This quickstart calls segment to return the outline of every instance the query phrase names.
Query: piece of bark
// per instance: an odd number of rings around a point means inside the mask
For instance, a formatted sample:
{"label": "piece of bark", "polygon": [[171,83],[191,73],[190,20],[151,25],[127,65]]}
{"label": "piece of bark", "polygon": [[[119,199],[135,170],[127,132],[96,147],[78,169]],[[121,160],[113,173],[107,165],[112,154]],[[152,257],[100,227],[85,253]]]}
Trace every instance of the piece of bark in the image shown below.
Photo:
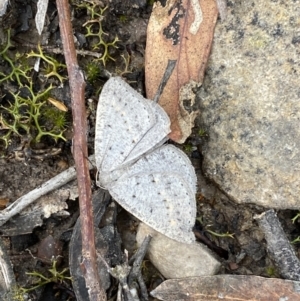
{"label": "piece of bark", "polygon": [[265,212],[260,215],[254,216],[264,234],[267,242],[267,246],[268,252],[271,257],[274,261],[276,265],[281,276],[286,279],[300,281],[300,262],[294,250],[286,236],[274,210],[272,209]]}
{"label": "piece of bark", "polygon": [[181,143],[190,135],[197,112],[193,107],[195,102],[196,91],[197,87],[201,85],[203,79],[206,63],[210,52],[214,30],[218,14],[217,4],[215,0],[179,0],[167,0],[164,7],[159,1],[153,5],[153,11],[149,21],[147,32],[147,44],[145,56],[146,88],[147,94],[147,98],[153,99],[165,70],[169,60],[177,60],[176,67],[167,84],[159,102],[171,118],[171,131],[170,138],[175,141]]}
{"label": "piece of bark", "polygon": [[[103,190],[98,190],[93,196],[94,219],[94,223],[96,236],[96,245],[98,254],[103,255],[98,257],[97,264],[98,273],[101,280],[101,284],[104,289],[108,289],[110,285],[109,272],[108,274],[107,265],[102,261],[101,257],[106,259],[109,263],[108,253],[109,249],[108,240],[104,238],[98,226],[104,214],[108,204],[110,200],[110,195]],[[70,272],[73,279],[73,287],[76,297],[78,301],[89,301],[89,296],[81,266],[82,254],[82,243],[81,222],[79,218],[74,227],[69,247],[69,260]]]}
{"label": "piece of bark", "polygon": [[242,301],[278,301],[291,300],[295,301],[300,300],[300,282],[271,278],[265,278],[257,276],[231,275],[219,275],[215,276],[207,276],[168,280],[164,282],[154,290],[150,294],[159,300],[170,301],[178,300],[176,301],[231,301],[235,300]]}
{"label": "piece of bark", "polygon": [[29,206],[25,208],[16,215],[9,219],[10,220],[1,226],[1,234],[7,236],[13,236],[25,234],[32,233],[33,229],[43,224],[43,218],[48,218],[54,214],[58,215],[62,218],[67,218],[70,214],[67,209],[68,207],[67,200],[74,200],[78,197],[78,193],[77,182],[73,180],[73,181],[67,184],[63,185],[63,187],[57,188],[53,191],[47,194],[42,196],[35,202]]}
{"label": "piece of bark", "polygon": [[[74,166],[72,166],[36,188],[25,195],[20,197],[5,209],[0,212],[0,227],[5,223],[11,218],[17,214],[18,214],[24,209],[42,196],[54,190],[59,188],[72,180],[76,178],[76,170]],[[89,165],[89,169],[94,168],[95,164],[94,160],[94,156],[90,156],[88,159]]]}

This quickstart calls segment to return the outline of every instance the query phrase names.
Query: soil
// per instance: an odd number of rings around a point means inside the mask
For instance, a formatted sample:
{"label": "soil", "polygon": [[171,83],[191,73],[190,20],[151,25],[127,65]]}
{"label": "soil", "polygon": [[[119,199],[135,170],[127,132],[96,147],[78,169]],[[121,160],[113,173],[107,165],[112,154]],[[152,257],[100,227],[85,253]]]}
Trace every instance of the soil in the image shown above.
{"label": "soil", "polygon": [[[261,213],[264,209],[253,205],[238,205],[232,202],[212,183],[202,175],[201,166],[202,161],[201,144],[205,143],[206,136],[200,138],[193,134],[182,148],[186,150],[193,146],[189,153],[196,170],[203,193],[197,195],[198,215],[202,222],[197,224],[197,229],[211,241],[223,262],[221,273],[251,275],[258,275],[268,277],[280,277],[273,263],[268,256],[263,235],[253,218],[255,214]],[[72,126],[70,110],[71,104],[67,80],[62,85],[57,77],[45,77],[47,71],[43,70],[38,74],[32,70],[28,73],[34,81],[35,92],[51,83],[54,88],[51,92],[51,96],[66,105],[69,109],[66,118],[64,137],[66,141],[59,139],[57,141],[46,135],[39,142],[35,141],[36,129],[31,129],[29,134],[21,129],[18,135],[12,134],[7,145],[1,141],[0,148],[0,200],[4,207],[73,164],[71,149]],[[118,37],[117,47],[108,47],[109,53],[114,60],[109,59],[104,63],[99,61],[99,69],[95,77],[87,81],[86,100],[89,128],[89,153],[93,154],[93,146],[95,119],[95,110],[99,89],[108,77],[107,73],[122,75],[127,78],[140,93],[144,94],[144,54],[146,38],[146,27],[151,11],[151,1],[135,0],[98,1],[101,8],[108,7],[103,14],[102,29],[108,35],[102,35],[107,44]],[[43,220],[43,225],[33,229],[32,233],[2,237],[12,263],[18,287],[32,287],[34,279],[25,273],[38,271],[42,274],[49,274],[48,269],[52,266],[44,257],[51,258],[51,254],[61,255],[58,270],[68,267],[68,249],[72,230],[78,215],[78,201],[69,200],[68,205],[69,217],[55,215]],[[11,28],[11,46],[8,51],[10,57],[14,57],[18,53],[23,55],[33,50],[37,53],[39,37],[35,28],[34,17],[36,13],[36,1],[12,0],[5,15],[1,19],[0,33],[1,49],[6,45],[7,29]],[[83,7],[76,6],[74,0],[71,6],[77,48],[86,53],[78,56],[80,66],[85,72],[88,79],[92,76],[86,70],[95,57],[87,55],[87,51],[96,53],[103,52],[103,45],[94,51],[92,45],[97,42],[97,38],[86,38],[84,24],[91,19],[91,14]],[[46,54],[62,62],[62,47],[59,33],[57,12],[54,1],[50,1],[44,31],[40,41]],[[66,282],[61,285],[51,283],[26,295],[31,300],[76,300],[70,283]],[[23,95],[27,93],[14,78],[1,82],[0,114],[11,121],[9,114],[3,107],[8,107],[13,100],[12,93]],[[124,239],[124,245],[127,249],[134,250],[133,239],[137,221],[127,218],[123,211],[119,218],[123,220],[122,235]],[[289,238],[294,240],[299,232],[299,224],[290,222],[297,212],[288,210],[277,213]],[[162,276],[150,269],[151,273],[145,276],[148,289],[151,290],[161,282]],[[8,63],[1,56],[0,71],[7,75]],[[50,244],[56,246],[50,255],[41,255],[49,246],[49,240],[53,239]],[[219,237],[206,231],[208,230],[218,233],[232,233],[234,237]],[[0,136],[5,135],[8,131],[1,123],[0,128]],[[62,67],[59,75],[66,76],[66,70]],[[194,134],[200,130],[195,128]]]}

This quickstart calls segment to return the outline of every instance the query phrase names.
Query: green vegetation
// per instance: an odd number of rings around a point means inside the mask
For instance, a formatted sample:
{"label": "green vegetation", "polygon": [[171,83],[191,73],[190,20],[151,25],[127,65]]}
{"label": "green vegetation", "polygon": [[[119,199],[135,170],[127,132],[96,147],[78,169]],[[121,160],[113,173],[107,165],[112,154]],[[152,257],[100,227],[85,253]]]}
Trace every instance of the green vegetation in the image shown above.
{"label": "green vegetation", "polygon": [[76,7],[86,9],[87,13],[91,18],[83,25],[87,31],[85,35],[92,43],[92,50],[98,50],[102,51],[102,56],[94,61],[102,62],[104,66],[108,60],[114,60],[114,58],[110,55],[109,50],[111,48],[118,48],[116,43],[120,41],[117,36],[111,41],[107,40],[109,35],[105,32],[103,30],[102,22],[104,18],[104,13],[108,7],[101,8],[98,3],[86,1],[80,4],[76,4]]}
{"label": "green vegetation", "polygon": [[118,68],[116,69],[116,73],[120,76],[124,76],[122,75],[130,73],[132,72],[132,69],[130,67],[130,56],[129,54],[125,55],[127,54],[123,54],[119,56],[122,57],[124,64],[124,69],[122,70]]}
{"label": "green vegetation", "polygon": [[122,23],[126,23],[128,21],[128,17],[125,15],[121,15],[120,17],[119,15],[119,19]]}
{"label": "green vegetation", "polygon": [[67,272],[68,274],[69,269],[65,268],[60,272],[58,271],[56,266],[57,264],[57,260],[53,260],[52,262],[52,266],[49,270],[48,268],[49,273],[48,275],[44,275],[36,271],[28,273],[27,274],[36,278],[37,278],[37,280],[33,285],[32,287],[28,288],[21,287],[16,289],[15,288],[13,300],[18,300],[23,301],[24,297],[23,296],[27,293],[43,286],[49,283],[56,283],[65,285],[67,288],[72,280],[72,277],[68,276]]}
{"label": "green vegetation", "polygon": [[[229,238],[234,238],[234,233],[228,233],[230,232],[222,233],[218,233],[208,229],[207,225],[205,228],[204,226],[204,230],[209,233],[216,237]],[[202,225],[204,225],[203,218],[204,217],[197,217],[196,220]]]}
{"label": "green vegetation", "polygon": [[228,233],[230,232],[222,233],[218,233],[208,229],[206,229],[204,230],[211,234],[217,237],[224,237],[222,238],[226,237],[230,238],[234,238],[233,235],[234,237],[234,233]]}
{"label": "green vegetation", "polygon": [[64,69],[67,67],[63,64],[58,62],[57,60],[50,56],[44,54],[40,45],[38,45],[38,53],[36,53],[32,51],[27,55],[28,58],[33,57],[39,58],[43,60],[44,64],[45,64],[44,75],[47,78],[49,78],[53,76],[55,77],[62,83],[65,78],[61,76],[58,72],[59,70]]}
{"label": "green vegetation", "polygon": [[182,146],[184,147],[183,148],[184,152],[188,153],[192,153],[193,149],[193,145],[191,144],[186,144]]}
{"label": "green vegetation", "polygon": [[273,266],[270,266],[266,268],[266,273],[268,276],[268,277],[272,278],[276,278],[277,275],[276,270]]}
{"label": "green vegetation", "polygon": [[198,134],[200,137],[204,137],[207,136],[207,133],[205,129],[199,129]]}
{"label": "green vegetation", "polygon": [[[26,136],[29,141],[35,143],[40,141],[45,137],[51,137],[55,142],[59,139],[64,139],[64,133],[66,125],[66,113],[51,105],[47,100],[50,95],[55,80],[61,84],[66,79],[62,74],[67,67],[53,55],[45,54],[41,46],[37,45],[37,50],[22,54],[12,51],[11,34],[11,30],[7,31],[7,40],[3,49],[0,49],[0,59],[5,66],[0,73],[0,83],[9,89],[1,102],[0,109],[0,141],[2,141],[7,149],[13,138]],[[99,86],[97,82],[100,76],[101,70],[109,60],[115,61],[110,52],[113,48],[117,48],[118,36],[111,40],[107,33],[103,31],[103,21],[105,12],[107,7],[102,8],[98,3],[90,1],[85,1],[77,4],[74,0],[73,3],[79,9],[84,9],[88,16],[88,20],[83,26],[86,31],[85,35],[93,51],[102,52],[102,55],[98,58],[88,62],[84,68],[87,76],[87,80],[95,87]],[[40,60],[39,74],[37,80],[33,80],[33,76],[36,75],[33,67],[37,60]],[[130,58],[123,57],[126,67],[125,73],[129,72],[129,62]],[[48,83],[51,77],[52,84]]]}
{"label": "green vegetation", "polygon": [[10,32],[10,28],[7,33],[7,41],[6,45],[2,51],[0,53],[0,57],[4,59],[8,64],[9,66],[9,70],[8,74],[3,74],[5,73],[0,72],[0,83],[10,80],[11,81],[17,81],[17,82],[19,86],[23,86],[23,82],[24,80],[28,82],[31,79],[28,75],[29,71],[31,71],[33,67],[29,67],[28,64],[27,60],[24,59],[24,56],[19,55],[21,54],[16,54],[16,56],[15,57],[11,59],[8,54],[8,50],[12,46],[10,38],[11,30]]}
{"label": "green vegetation", "polygon": [[300,211],[299,214],[298,212],[294,218],[292,218],[292,222],[295,223],[296,221],[300,216]]}
{"label": "green vegetation", "polygon": [[42,286],[52,282],[57,283],[63,283],[66,281],[70,281],[73,279],[65,274],[68,273],[69,269],[67,268],[64,269],[60,272],[58,271],[56,266],[57,264],[57,260],[53,260],[52,262],[52,266],[49,270],[48,268],[49,273],[49,277],[35,271],[27,274],[35,277],[39,279],[37,281],[32,288],[24,289],[27,292],[34,290]]}
{"label": "green vegetation", "polygon": [[30,66],[30,57],[40,58],[45,64],[46,69],[42,72],[46,78],[55,77],[61,82],[65,79],[57,72],[62,68],[66,67],[50,56],[44,54],[40,46],[38,48],[38,53],[31,52],[30,54],[24,55],[16,54],[12,59],[9,55],[9,50],[12,45],[10,39],[10,30],[8,30],[7,41],[6,45],[0,53],[0,57],[8,63],[8,74],[0,73],[0,83],[17,84],[17,92],[10,91],[11,99],[7,103],[0,106],[0,133],[1,131],[0,139],[4,142],[6,149],[12,138],[16,136],[20,137],[25,136],[31,141],[38,142],[45,136],[52,137],[56,142],[59,138],[65,140],[63,134],[65,130],[66,122],[66,113],[57,109],[48,103],[47,100],[53,87],[50,85],[40,90],[36,88],[30,75],[34,68]]}
{"label": "green vegetation", "polygon": [[296,244],[300,242],[300,236],[297,237],[297,238],[292,241],[291,240],[291,244]]}
{"label": "green vegetation", "polygon": [[14,102],[10,103],[7,107],[1,106],[1,108],[7,113],[0,116],[0,121],[1,129],[6,131],[6,133],[0,137],[5,143],[6,148],[13,134],[20,136],[25,135],[34,139],[35,142],[39,142],[43,136],[50,136],[56,141],[60,138],[64,140],[63,133],[65,129],[66,120],[65,117],[65,113],[49,106],[46,101],[52,88],[51,84],[48,88],[41,92],[35,93],[33,90],[32,83],[31,81],[29,86],[25,86],[30,95],[28,98],[21,97],[19,91],[17,94],[11,93],[14,98]]}
{"label": "green vegetation", "polygon": [[91,62],[93,61],[86,63],[85,69],[87,80],[92,84],[97,80],[101,72],[101,68],[99,63],[97,62]]}
{"label": "green vegetation", "polygon": [[155,0],[148,0],[147,3],[150,7],[151,6],[155,3]]}

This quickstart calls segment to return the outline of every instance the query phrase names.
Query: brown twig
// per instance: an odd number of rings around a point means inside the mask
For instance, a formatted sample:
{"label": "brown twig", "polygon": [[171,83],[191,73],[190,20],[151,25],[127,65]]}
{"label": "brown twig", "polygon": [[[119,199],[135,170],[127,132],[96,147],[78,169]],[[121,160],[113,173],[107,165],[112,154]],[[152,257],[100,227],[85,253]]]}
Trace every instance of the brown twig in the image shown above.
{"label": "brown twig", "polygon": [[85,83],[83,75],[78,65],[74,43],[68,0],[56,0],[59,18],[59,23],[64,52],[69,78],[72,103],[73,123],[74,132],[73,145],[73,153],[77,174],[79,196],[80,210],[82,241],[82,261],[81,265],[89,295],[90,301],[102,301],[106,300],[106,294],[103,288],[101,288],[99,276],[97,270],[97,266],[95,246],[95,242],[91,196],[91,184],[88,165],[87,141],[86,137],[87,129],[84,101],[84,95]]}

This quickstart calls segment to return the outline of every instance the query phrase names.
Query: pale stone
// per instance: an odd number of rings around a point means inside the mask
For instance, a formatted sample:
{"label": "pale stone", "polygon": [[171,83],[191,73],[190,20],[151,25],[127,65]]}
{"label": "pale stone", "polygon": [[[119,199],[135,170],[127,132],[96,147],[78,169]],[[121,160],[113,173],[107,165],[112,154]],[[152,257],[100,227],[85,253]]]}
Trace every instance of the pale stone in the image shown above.
{"label": "pale stone", "polygon": [[300,10],[299,1],[266,1],[253,0],[249,1],[236,1],[229,6],[226,20],[219,22],[216,28],[213,48],[207,68],[207,72],[200,96],[201,100],[200,110],[201,114],[198,124],[207,131],[208,142],[202,146],[204,158],[203,170],[208,177],[216,183],[230,198],[238,203],[253,203],[267,207],[276,208],[300,209],[300,95],[299,76],[300,72],[299,55],[300,38],[299,21]]}
{"label": "pale stone", "polygon": [[1,17],[6,13],[8,2],[8,0],[0,0],[0,17]]}
{"label": "pale stone", "polygon": [[152,263],[160,272],[164,277],[168,279],[190,277],[196,276],[213,275],[218,272],[220,265],[219,261],[214,257],[207,247],[199,243],[195,242],[191,244],[181,243],[171,239],[159,233],[145,224],[140,223],[136,237],[138,245],[140,246],[146,235],[151,235],[152,239],[149,246],[147,255]]}

